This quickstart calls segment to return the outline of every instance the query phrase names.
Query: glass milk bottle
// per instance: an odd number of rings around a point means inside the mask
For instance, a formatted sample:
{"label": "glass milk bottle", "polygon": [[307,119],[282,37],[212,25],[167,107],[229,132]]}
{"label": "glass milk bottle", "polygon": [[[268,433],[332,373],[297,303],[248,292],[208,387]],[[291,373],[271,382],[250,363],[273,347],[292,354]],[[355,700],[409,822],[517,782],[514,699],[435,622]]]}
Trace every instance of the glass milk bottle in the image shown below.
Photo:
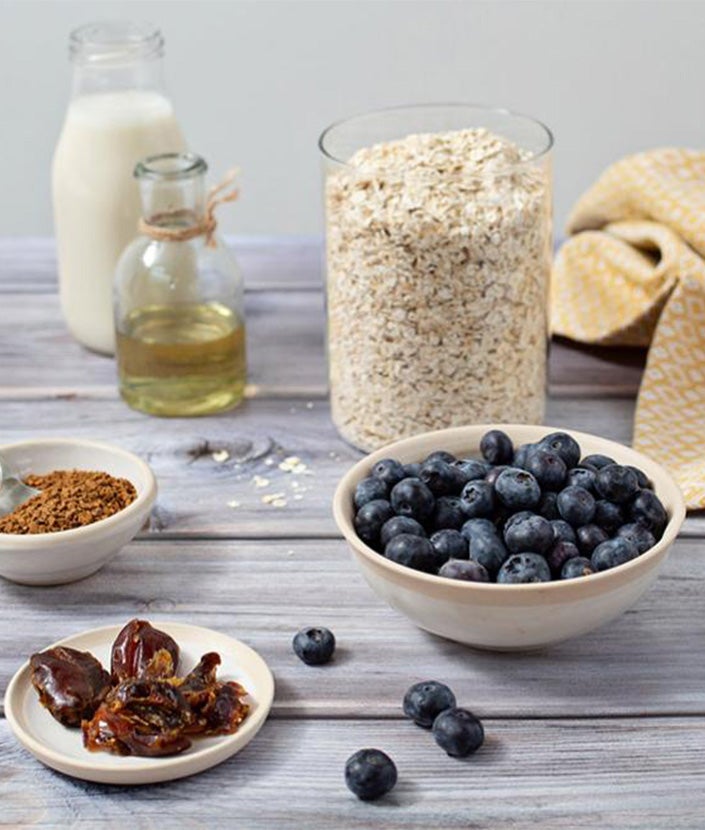
{"label": "glass milk bottle", "polygon": [[53,193],[55,228],[57,239],[61,306],[68,328],[77,340],[92,350],[108,354],[114,351],[112,288],[115,266],[122,251],[135,234],[140,214],[139,191],[131,172],[139,159],[151,154],[184,149],[184,142],[169,99],[165,95],[162,78],[163,37],[154,27],[126,22],[94,23],[75,30],[70,37],[70,56],[73,63],[73,92],[53,161]]}
{"label": "glass milk bottle", "polygon": [[148,158],[139,163],[134,171],[142,193],[143,213],[139,235],[123,252],[116,269],[114,305],[117,337],[117,361],[121,396],[131,407],[155,415],[172,416],[204,415],[232,408],[243,399],[246,379],[245,335],[242,278],[235,259],[215,233],[214,209],[219,203],[235,199],[237,191],[221,195],[228,181],[205,195],[206,162],[193,153],[171,153]]}

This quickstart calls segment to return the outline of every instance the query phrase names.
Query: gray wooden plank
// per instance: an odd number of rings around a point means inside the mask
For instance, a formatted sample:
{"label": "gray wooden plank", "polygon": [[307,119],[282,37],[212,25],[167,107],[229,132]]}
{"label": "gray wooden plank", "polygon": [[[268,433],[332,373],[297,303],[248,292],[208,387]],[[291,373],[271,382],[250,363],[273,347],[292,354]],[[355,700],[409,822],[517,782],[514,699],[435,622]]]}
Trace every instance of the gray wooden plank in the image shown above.
{"label": "gray wooden plank", "polygon": [[[430,735],[409,723],[329,721],[269,721],[247,749],[219,766],[192,778],[154,786],[123,788],[79,782],[44,768],[11,739],[6,722],[0,721],[0,798],[3,827],[59,827],[152,828],[165,825],[180,828],[227,826],[261,830],[284,828],[367,828],[381,824],[386,828],[499,828],[552,830],[599,827],[640,830],[701,828],[705,806],[702,754],[705,743],[705,721],[700,718],[653,720],[485,722],[487,741],[476,755],[465,761],[449,758],[434,745]],[[396,788],[381,801],[366,803],[355,800],[342,781],[345,760],[354,750],[366,746],[383,747],[396,761],[399,776]]]}
{"label": "gray wooden plank", "polygon": [[[320,288],[322,280],[321,236],[257,236],[229,236],[226,240],[237,258],[244,275],[247,289],[252,290],[291,288]],[[57,283],[57,268],[54,238],[42,237],[1,237],[0,242],[0,293],[13,292],[30,293],[56,291]]]}
{"label": "gray wooden plank", "polygon": [[[4,395],[22,390],[25,396],[37,397],[45,387],[69,394],[88,387],[97,388],[105,396],[115,395],[115,367],[111,359],[85,351],[71,338],[62,321],[58,298],[54,292],[30,293],[0,291],[0,312],[4,316],[0,339],[0,385]],[[291,288],[246,293],[250,394],[279,395],[290,393],[324,397],[328,391],[324,349],[325,321],[323,295],[319,290]],[[553,344],[549,363],[550,387],[553,394],[588,396],[634,396],[638,387],[643,364],[643,351],[633,349],[590,349],[562,341]]]}
{"label": "gray wooden plank", "polygon": [[[22,587],[0,580],[0,604],[5,622],[0,628],[0,693],[28,655],[57,639],[102,625],[123,624],[132,617],[179,620],[217,629],[247,642],[262,654],[273,669],[277,685],[275,716],[399,718],[402,695],[411,683],[432,678],[450,683],[459,698],[487,717],[594,716],[705,713],[705,662],[697,658],[705,641],[705,558],[701,542],[678,541],[655,586],[631,611],[599,631],[541,652],[505,654],[476,651],[421,631],[375,596],[362,578],[342,541],[134,542],[95,576],[72,585],[43,588]],[[338,644],[336,660],[319,669],[304,666],[292,652],[291,639],[298,628],[323,624],[335,632]]]}
{"label": "gray wooden plank", "polygon": [[[322,297],[313,295],[322,288],[320,237],[234,237],[230,241],[246,276],[252,383],[261,390],[297,388],[320,396],[325,394],[326,377],[323,348],[324,315]],[[62,324],[56,292],[56,267],[53,240],[45,238],[0,238],[0,310],[4,319],[0,351],[3,387],[21,387],[36,389],[44,385],[69,393],[87,385],[103,386],[108,393],[114,383],[111,362],[81,350],[72,340]],[[550,366],[550,383],[554,394],[602,394],[630,396],[636,394],[644,360],[643,350],[588,348],[562,340],[553,344]],[[275,291],[271,298],[252,298],[252,291]],[[290,290],[298,293],[293,297],[286,295]]]}
{"label": "gray wooden plank", "polygon": [[[107,397],[117,397],[115,360],[86,351],[74,341],[63,325],[57,294],[51,293],[29,294],[0,294],[0,314],[4,315],[0,335],[0,386],[5,394],[18,394],[35,397],[48,389],[60,394],[70,394],[88,387]],[[250,394],[275,395],[295,394],[322,397],[326,394],[326,370],[324,358],[323,301],[321,292],[306,290],[247,292],[246,297],[247,341]]]}
{"label": "gray wooden plank", "polygon": [[[221,416],[198,419],[154,419],[131,410],[119,400],[97,398],[82,393],[75,396],[38,399],[31,402],[11,398],[0,401],[0,444],[41,436],[84,437],[113,442],[139,454],[151,464],[158,478],[160,491],[151,532],[155,534],[187,534],[199,536],[271,536],[278,537],[338,535],[331,514],[330,503],[339,478],[362,455],[341,440],[331,421],[327,402],[308,399],[250,399],[238,409]],[[633,401],[626,399],[589,400],[562,398],[549,400],[547,419],[548,424],[594,432],[626,443],[630,442]],[[293,455],[307,466],[306,474],[296,475],[280,470],[278,464]],[[261,502],[266,494],[284,493],[287,505],[279,508]],[[231,454],[224,464],[213,460],[212,453],[221,449]],[[256,486],[256,475],[268,482],[264,487]],[[231,500],[240,502],[236,509],[227,506]]]}

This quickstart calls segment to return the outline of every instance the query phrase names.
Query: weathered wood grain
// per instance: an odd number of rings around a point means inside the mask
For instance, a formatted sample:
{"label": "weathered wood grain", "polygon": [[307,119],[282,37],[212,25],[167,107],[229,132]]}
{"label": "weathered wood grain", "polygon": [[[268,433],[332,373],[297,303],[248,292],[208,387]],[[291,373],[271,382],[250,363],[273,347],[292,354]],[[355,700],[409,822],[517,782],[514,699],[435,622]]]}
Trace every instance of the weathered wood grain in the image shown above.
{"label": "weathered wood grain", "polygon": [[[69,394],[89,387],[107,397],[117,395],[114,360],[85,351],[71,338],[62,321],[58,297],[53,291],[40,293],[4,292],[0,289],[0,312],[3,316],[3,330],[0,342],[0,395],[19,394],[35,398],[48,388]],[[246,293],[250,394],[264,395],[307,394],[313,397],[326,397],[327,377],[324,350],[325,319],[322,293],[316,289],[282,288]],[[643,352],[635,349],[588,349],[563,341],[552,344],[549,366],[550,388],[553,395],[610,396],[632,396],[636,393],[643,366]]]}
{"label": "weathered wood grain", "polygon": [[[116,367],[114,359],[88,352],[72,339],[63,323],[57,294],[51,293],[0,293],[0,313],[3,317],[0,347],[0,394],[33,397],[46,393],[71,394],[87,389],[103,397],[117,397]],[[250,394],[265,396],[295,394],[321,398],[326,396],[327,382],[324,355],[323,300],[320,291],[291,289],[286,291],[247,292],[246,297],[247,341]]]}
{"label": "weathered wood grain", "polygon": [[[246,276],[251,393],[284,394],[290,391],[321,397],[326,395],[326,377],[323,341],[325,323],[322,294],[320,238],[260,238],[235,238],[230,240]],[[56,268],[53,239],[0,239],[0,312],[3,316],[3,334],[0,343],[0,387],[23,388],[26,395],[36,396],[43,386],[69,394],[87,386],[100,386],[106,396],[114,393],[114,366],[110,360],[85,352],[73,341],[63,325],[57,297]],[[552,394],[634,396],[643,370],[643,350],[586,348],[563,340],[553,344],[550,362],[550,382]]]}
{"label": "weathered wood grain", "polygon": [[[154,469],[160,489],[152,533],[234,537],[267,535],[277,537],[337,535],[329,506],[339,478],[362,454],[342,442],[331,421],[327,402],[307,399],[250,399],[230,414],[200,419],[155,419],[133,411],[119,400],[95,398],[84,393],[66,398],[0,401],[0,444],[41,436],[82,436],[116,443],[141,455]],[[594,432],[628,443],[631,438],[633,402],[627,399],[590,400],[564,398],[549,400],[547,423]],[[294,475],[278,470],[279,462],[294,455],[307,465],[307,475]],[[287,505],[279,508],[262,503],[264,495],[283,492]],[[224,463],[215,462],[211,453],[225,449],[232,456]],[[267,479],[266,487],[256,487],[255,475]],[[240,503],[236,510],[227,506],[232,499]]]}
{"label": "weathered wood grain", "polygon": [[[705,805],[702,754],[705,744],[705,719],[668,718],[645,722],[626,719],[506,722],[486,721],[487,743],[469,760],[450,759],[434,743],[430,734],[408,723],[381,721],[270,721],[244,751],[217,767],[189,779],[148,787],[121,788],[76,781],[44,768],[12,740],[6,723],[0,720],[0,823],[6,827],[130,827],[140,830],[168,826],[195,828],[222,826],[256,830],[344,828],[472,828],[520,830],[578,828],[701,830]],[[396,788],[386,798],[370,803],[359,802],[347,791],[343,779],[345,759],[364,745],[384,748],[396,761],[399,776]]]}
{"label": "weathered wood grain", "polygon": [[[0,627],[0,693],[29,654],[60,638],[101,625],[122,624],[134,616],[179,620],[217,629],[246,641],[261,653],[273,669],[277,685],[275,716],[340,717],[399,717],[402,695],[412,682],[434,678],[450,683],[459,698],[485,716],[571,716],[705,713],[705,661],[698,659],[705,637],[705,559],[701,542],[679,541],[654,588],[626,615],[595,633],[539,653],[497,654],[476,651],[422,632],[376,597],[358,572],[342,541],[266,541],[134,543],[94,577],[72,585],[38,589],[0,582],[0,605],[4,622]],[[304,666],[291,651],[292,634],[305,625],[326,625],[335,632],[339,646],[335,661],[319,670]]]}
{"label": "weathered wood grain", "polygon": [[[705,744],[705,664],[697,658],[705,637],[705,518],[689,518],[672,555],[654,589],[632,611],[599,632],[541,653],[506,655],[477,652],[421,632],[375,597],[356,571],[330,515],[330,499],[341,473],[361,455],[341,441],[330,421],[326,392],[320,238],[239,238],[231,241],[246,277],[251,381],[249,398],[239,410],[214,418],[157,420],[132,412],[117,399],[112,361],[82,351],[65,332],[59,316],[53,241],[0,238],[0,443],[41,435],[94,437],[120,444],[146,458],[159,478],[160,495],[150,528],[98,574],[77,584],[45,589],[25,588],[0,581],[0,694],[25,656],[57,637],[135,616],[188,621],[226,631],[257,647],[276,673],[277,695],[271,721],[249,749],[215,770],[176,784],[126,790],[82,784],[46,770],[17,746],[0,718],[0,827],[163,827],[200,827],[232,822],[247,828],[389,827],[580,828],[701,828],[705,805],[701,757]],[[628,443],[644,354],[637,350],[589,349],[561,340],[552,345],[547,423],[594,432]],[[468,763],[445,758],[427,733],[401,721],[400,699],[410,682],[431,677],[449,681],[461,701],[489,719],[487,748]],[[349,753],[362,746],[378,745],[395,755],[401,783],[384,804],[360,804],[343,789],[342,766]],[[292,632],[307,624],[329,624],[339,638],[337,660],[319,671],[303,666],[290,651]],[[280,460],[297,455],[311,474],[295,476],[277,468]],[[263,504],[263,494],[285,493],[286,507]],[[225,449],[231,457],[219,464],[211,455]],[[269,480],[265,487],[255,487],[255,475]]]}
{"label": "weathered wood grain", "polygon": [[[259,290],[289,288],[320,288],[322,280],[321,236],[257,236],[245,237],[239,236],[226,238],[242,269],[248,290]],[[15,291],[24,293],[53,292],[57,291],[57,269],[55,244],[53,238],[41,237],[1,237],[0,242],[0,292]]]}

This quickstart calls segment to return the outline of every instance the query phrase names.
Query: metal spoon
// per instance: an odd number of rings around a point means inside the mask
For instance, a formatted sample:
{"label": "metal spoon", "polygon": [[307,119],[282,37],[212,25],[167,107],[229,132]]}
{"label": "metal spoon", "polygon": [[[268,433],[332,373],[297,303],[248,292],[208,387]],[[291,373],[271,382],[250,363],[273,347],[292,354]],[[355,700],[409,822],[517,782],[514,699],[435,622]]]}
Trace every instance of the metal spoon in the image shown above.
{"label": "metal spoon", "polygon": [[0,517],[7,515],[34,496],[38,495],[41,491],[26,485],[20,480],[19,476],[12,465],[4,458],[0,454]]}

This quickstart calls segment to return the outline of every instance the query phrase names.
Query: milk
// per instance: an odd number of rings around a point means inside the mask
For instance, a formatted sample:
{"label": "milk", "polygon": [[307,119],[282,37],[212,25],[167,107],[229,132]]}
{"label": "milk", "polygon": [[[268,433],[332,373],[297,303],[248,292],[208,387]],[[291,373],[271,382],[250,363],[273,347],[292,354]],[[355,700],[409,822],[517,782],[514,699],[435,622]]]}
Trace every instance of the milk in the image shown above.
{"label": "milk", "polygon": [[53,200],[58,252],[61,306],[67,324],[74,337],[90,349],[107,354],[114,353],[114,330],[112,304],[112,285],[116,264],[122,251],[135,236],[141,211],[138,187],[133,177],[134,165],[143,157],[159,153],[183,150],[185,145],[170,100],[155,91],[129,89],[81,95],[71,101],[54,157],[53,168]]}

